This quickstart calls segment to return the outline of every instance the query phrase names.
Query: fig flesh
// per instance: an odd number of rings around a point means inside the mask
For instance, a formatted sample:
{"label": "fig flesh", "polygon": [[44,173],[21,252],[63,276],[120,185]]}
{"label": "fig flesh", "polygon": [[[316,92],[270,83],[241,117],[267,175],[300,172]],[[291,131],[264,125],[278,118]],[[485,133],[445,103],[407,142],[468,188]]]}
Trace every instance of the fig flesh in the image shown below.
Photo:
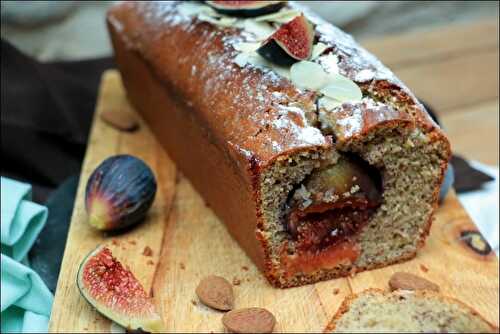
{"label": "fig flesh", "polygon": [[154,175],[150,168],[141,160],[135,157],[128,155],[117,155],[107,159],[98,166],[91,175],[87,183],[85,201],[86,208],[89,218],[89,223],[94,227],[100,230],[115,230],[124,228],[137,223],[144,219],[145,216],[152,204],[155,196],[157,187]]}
{"label": "fig flesh", "polygon": [[351,158],[341,157],[336,164],[321,168],[313,173],[293,195],[290,204],[290,212],[287,223],[287,228],[293,239],[298,241],[298,248],[304,250],[315,250],[325,248],[332,244],[354,235],[375,211],[381,202],[381,189],[378,172],[361,162]]}
{"label": "fig flesh", "polygon": [[111,320],[124,327],[130,330],[136,330],[140,329],[151,332],[160,332],[164,329],[161,318],[156,311],[151,299],[146,293],[143,287],[130,270],[124,268],[120,262],[112,256],[111,250],[104,246],[99,246],[86,257],[81,264],[77,276],[77,286],[82,296],[99,312]]}
{"label": "fig flesh", "polygon": [[286,3],[286,1],[263,1],[231,0],[218,0],[214,1],[206,1],[206,3],[218,12],[222,14],[241,17],[254,17],[268,14],[276,12],[280,10]]}
{"label": "fig flesh", "polygon": [[298,61],[310,59],[311,58],[314,39],[314,29],[312,25],[303,14],[284,24],[273,34],[265,41],[257,51],[264,58],[278,65],[289,66]]}
{"label": "fig flesh", "polygon": [[311,198],[312,202],[308,207],[303,210],[306,212],[317,212],[328,203],[336,204],[337,206],[342,203],[353,206],[376,206],[380,201],[380,194],[379,187],[376,180],[378,173],[368,166],[364,166],[361,161],[357,161],[352,158],[340,157],[337,163],[319,170],[312,174],[305,183],[305,187],[313,193]]}

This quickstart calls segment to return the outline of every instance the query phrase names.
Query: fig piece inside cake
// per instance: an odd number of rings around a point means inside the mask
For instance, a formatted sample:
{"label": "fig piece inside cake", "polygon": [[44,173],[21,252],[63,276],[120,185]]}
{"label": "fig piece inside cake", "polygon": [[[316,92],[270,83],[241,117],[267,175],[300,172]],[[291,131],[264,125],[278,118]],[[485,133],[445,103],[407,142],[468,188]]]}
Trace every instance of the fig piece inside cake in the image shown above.
{"label": "fig piece inside cake", "polygon": [[377,170],[358,158],[342,156],[334,164],[315,170],[293,193],[288,205],[290,210],[286,220],[287,230],[296,244],[297,250],[316,252],[340,242],[354,235],[359,229],[363,223],[367,222],[381,202],[381,183],[380,176]]}

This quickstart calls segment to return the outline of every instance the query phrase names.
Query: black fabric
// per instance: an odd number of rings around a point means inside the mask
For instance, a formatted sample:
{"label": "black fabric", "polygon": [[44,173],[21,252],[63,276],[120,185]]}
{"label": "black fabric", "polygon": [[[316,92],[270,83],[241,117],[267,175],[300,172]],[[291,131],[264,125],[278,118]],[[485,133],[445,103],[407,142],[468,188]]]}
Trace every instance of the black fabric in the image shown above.
{"label": "black fabric", "polygon": [[99,80],[103,71],[114,66],[111,58],[83,61],[42,63],[24,55],[4,39],[1,44],[1,152],[2,156],[1,175],[30,183],[33,187],[34,200],[43,203],[51,192],[67,178],[79,172],[85,149],[95,104]]}
{"label": "black fabric", "polygon": [[462,193],[479,189],[484,183],[495,180],[489,175],[478,170],[474,168],[463,158],[457,155],[453,155],[451,161],[455,171],[455,181],[453,185],[457,193]]}
{"label": "black fabric", "polygon": [[65,246],[71,217],[80,176],[76,175],[69,178],[51,194],[45,204],[47,206],[49,213],[46,223],[29,253],[30,263],[33,269],[37,272],[47,285],[50,290],[54,293],[56,286]]}

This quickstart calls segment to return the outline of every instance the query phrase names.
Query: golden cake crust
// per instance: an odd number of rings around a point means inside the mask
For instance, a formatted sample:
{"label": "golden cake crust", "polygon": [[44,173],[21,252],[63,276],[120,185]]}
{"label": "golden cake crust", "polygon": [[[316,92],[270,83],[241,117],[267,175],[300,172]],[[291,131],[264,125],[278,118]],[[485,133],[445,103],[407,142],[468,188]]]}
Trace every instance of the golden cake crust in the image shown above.
{"label": "golden cake crust", "polygon": [[[315,109],[316,93],[300,90],[290,81],[273,72],[250,66],[242,68],[233,62],[237,53],[233,45],[242,39],[239,28],[221,28],[200,20],[182,15],[178,10],[179,2],[123,2],[112,7],[108,13],[107,20],[117,62],[130,100],[146,120],[171,157],[225,224],[232,235],[243,247],[273,285],[281,287],[295,286],[296,282],[284,282],[279,280],[270,259],[269,242],[258,230],[263,224],[260,182],[262,172],[276,161],[300,152],[325,152],[339,145],[362,139],[377,128],[394,127],[420,128],[431,141],[442,141],[446,149],[441,153],[445,158],[450,156],[449,144],[445,136],[405,85],[374,57],[358,45],[350,36],[306,11],[306,15],[316,26],[320,41],[333,47],[339,58],[339,71],[362,87],[394,99],[406,106],[407,112],[379,106],[357,104],[349,111],[345,109],[337,116],[344,121],[337,122],[336,137],[324,134],[308,121],[308,111]],[[304,284],[390,264],[386,263],[355,268],[320,278],[310,278],[299,283]],[[418,241],[421,247],[430,229],[431,217]],[[390,262],[398,262],[412,257],[416,254],[412,252]],[[435,188],[433,206],[437,206],[439,187]],[[441,167],[441,180],[446,168],[446,161]]]}
{"label": "golden cake crust", "polygon": [[[125,2],[112,8],[108,15],[108,22],[126,43],[128,48],[140,54],[159,78],[171,85],[170,89],[174,90],[206,124],[207,129],[222,148],[246,160],[253,159],[263,168],[278,156],[309,147],[331,145],[331,139],[325,137],[317,128],[307,125],[303,114],[286,104],[293,103],[301,106],[305,109],[312,108],[315,102],[315,92],[298,90],[290,81],[271,72],[249,67],[241,68],[233,61],[236,54],[234,43],[241,40],[240,28],[221,29],[207,22],[183,16],[177,10],[178,2]],[[396,111],[375,116],[375,112],[362,111],[360,120],[352,117],[351,123],[344,123],[344,132],[350,137],[365,135],[372,126],[396,120],[411,120],[428,132],[434,132],[442,140],[446,140],[439,127],[434,123],[425,110],[405,85],[374,57],[363,49],[349,36],[307,11],[308,18],[317,25],[319,40],[335,47],[340,60],[339,72],[361,85],[366,84],[412,107],[413,116]]]}

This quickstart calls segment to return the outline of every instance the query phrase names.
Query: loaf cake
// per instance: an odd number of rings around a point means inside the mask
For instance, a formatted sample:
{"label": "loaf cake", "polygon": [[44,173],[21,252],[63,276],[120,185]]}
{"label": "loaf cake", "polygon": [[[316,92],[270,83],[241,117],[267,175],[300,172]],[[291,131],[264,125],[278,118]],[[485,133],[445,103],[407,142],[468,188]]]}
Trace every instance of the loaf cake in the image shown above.
{"label": "loaf cake", "polygon": [[324,332],[368,333],[372,332],[385,333],[395,332],[428,333],[491,333],[498,332],[498,328],[489,323],[475,311],[458,300],[428,291],[413,291],[397,290],[393,292],[386,292],[376,289],[370,289],[347,297]]}
{"label": "loaf cake", "polygon": [[[107,20],[116,60],[129,100],[146,121],[171,158],[226,226],[230,233],[260,269],[273,286],[285,288],[340,277],[410,259],[424,243],[429,231],[440,187],[450,154],[449,141],[409,89],[373,56],[356,43],[350,36],[294,3],[242,1],[184,2],[124,2],[111,7]],[[229,7],[233,5],[247,8],[222,10],[213,4]],[[248,8],[256,2],[257,10]]]}

